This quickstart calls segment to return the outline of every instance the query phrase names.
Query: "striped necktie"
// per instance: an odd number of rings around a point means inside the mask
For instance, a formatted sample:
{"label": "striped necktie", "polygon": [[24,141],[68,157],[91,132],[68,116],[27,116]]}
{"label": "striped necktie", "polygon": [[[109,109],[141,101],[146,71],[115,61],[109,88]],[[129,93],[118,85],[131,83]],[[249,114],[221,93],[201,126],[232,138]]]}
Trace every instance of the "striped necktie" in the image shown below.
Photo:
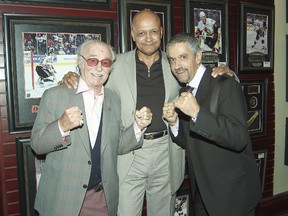
{"label": "striped necktie", "polygon": [[186,91],[191,93],[193,96],[193,93],[192,93],[194,89],[194,88],[188,85],[186,87]]}

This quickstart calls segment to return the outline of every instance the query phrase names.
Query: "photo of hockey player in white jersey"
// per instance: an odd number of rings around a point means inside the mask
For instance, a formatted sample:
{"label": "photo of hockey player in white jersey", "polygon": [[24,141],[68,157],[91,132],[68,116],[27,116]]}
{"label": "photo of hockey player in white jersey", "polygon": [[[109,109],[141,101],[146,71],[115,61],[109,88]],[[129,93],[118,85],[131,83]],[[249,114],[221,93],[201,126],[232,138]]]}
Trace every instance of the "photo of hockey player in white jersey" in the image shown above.
{"label": "photo of hockey player in white jersey", "polygon": [[203,52],[204,51],[211,51],[220,54],[222,53],[221,27],[221,11],[219,10],[214,10],[198,8],[194,8],[195,26],[195,35],[200,41],[200,46]]}
{"label": "photo of hockey player in white jersey", "polygon": [[268,28],[268,17],[267,15],[263,15],[251,13],[247,13],[247,37],[246,52],[247,54],[255,52],[260,52],[264,54],[268,54],[267,36]]}

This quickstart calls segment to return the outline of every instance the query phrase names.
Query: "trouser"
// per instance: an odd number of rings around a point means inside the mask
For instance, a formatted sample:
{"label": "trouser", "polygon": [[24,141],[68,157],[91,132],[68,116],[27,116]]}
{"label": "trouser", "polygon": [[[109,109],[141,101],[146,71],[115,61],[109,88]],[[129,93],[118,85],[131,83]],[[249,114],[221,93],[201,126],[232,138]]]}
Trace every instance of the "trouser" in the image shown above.
{"label": "trouser", "polygon": [[134,151],[134,159],[126,177],[120,185],[119,196],[118,216],[140,216],[142,212],[144,197],[146,193],[146,208],[147,216],[165,216],[174,215],[175,201],[175,195],[171,195],[171,191],[169,179],[169,164],[168,141],[168,135],[152,140],[145,140],[142,148]]}

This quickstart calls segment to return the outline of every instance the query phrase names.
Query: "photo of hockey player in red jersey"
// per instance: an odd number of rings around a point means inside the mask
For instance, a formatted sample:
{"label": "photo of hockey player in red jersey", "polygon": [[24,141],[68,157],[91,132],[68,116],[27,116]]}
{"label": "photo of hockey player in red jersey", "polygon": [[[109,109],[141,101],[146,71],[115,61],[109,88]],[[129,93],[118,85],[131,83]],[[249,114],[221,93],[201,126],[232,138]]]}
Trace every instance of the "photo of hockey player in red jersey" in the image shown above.
{"label": "photo of hockey player in red jersey", "polygon": [[195,8],[194,10],[195,30],[195,35],[200,41],[200,46],[203,52],[204,51],[211,51],[220,54],[222,53],[221,26],[221,10],[215,10],[199,8]]}

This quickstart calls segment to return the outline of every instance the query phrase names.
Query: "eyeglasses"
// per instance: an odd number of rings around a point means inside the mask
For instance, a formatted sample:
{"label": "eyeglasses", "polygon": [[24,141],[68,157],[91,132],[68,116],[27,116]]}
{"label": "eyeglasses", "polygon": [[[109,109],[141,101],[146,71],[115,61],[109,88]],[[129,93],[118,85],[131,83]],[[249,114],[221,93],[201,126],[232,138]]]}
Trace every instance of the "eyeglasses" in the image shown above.
{"label": "eyeglasses", "polygon": [[86,62],[88,66],[92,67],[96,67],[94,66],[98,65],[99,62],[101,62],[101,65],[104,67],[111,67],[112,63],[113,62],[109,59],[105,59],[101,60],[101,61],[96,58],[90,58],[86,59],[83,55],[80,55]]}

